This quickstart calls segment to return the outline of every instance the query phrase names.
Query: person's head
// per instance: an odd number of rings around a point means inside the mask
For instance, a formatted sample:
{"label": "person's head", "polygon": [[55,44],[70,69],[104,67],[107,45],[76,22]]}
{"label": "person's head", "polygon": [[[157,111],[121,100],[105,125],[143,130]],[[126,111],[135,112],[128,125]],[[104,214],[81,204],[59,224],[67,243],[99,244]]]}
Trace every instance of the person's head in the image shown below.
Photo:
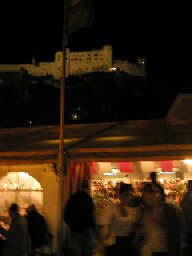
{"label": "person's head", "polygon": [[85,191],[88,191],[89,187],[89,181],[87,180],[83,180],[81,184],[81,189]]}
{"label": "person's head", "polygon": [[27,213],[30,214],[37,211],[36,206],[34,204],[30,204],[26,210]]}
{"label": "person's head", "polygon": [[19,214],[19,212],[20,208],[18,204],[13,203],[9,208],[9,214],[11,218],[15,218],[13,217]]}
{"label": "person's head", "polygon": [[121,185],[119,189],[119,198],[120,202],[125,204],[130,205],[132,201],[132,194],[133,192],[132,185],[130,184],[121,183]]}
{"label": "person's head", "polygon": [[150,183],[146,183],[143,188],[142,191],[142,198],[145,205],[148,206],[153,207],[159,204],[164,202],[165,198],[164,190],[161,185],[157,183],[155,184]]}
{"label": "person's head", "polygon": [[157,183],[157,173],[154,171],[150,173],[150,178],[152,183],[155,184]]}

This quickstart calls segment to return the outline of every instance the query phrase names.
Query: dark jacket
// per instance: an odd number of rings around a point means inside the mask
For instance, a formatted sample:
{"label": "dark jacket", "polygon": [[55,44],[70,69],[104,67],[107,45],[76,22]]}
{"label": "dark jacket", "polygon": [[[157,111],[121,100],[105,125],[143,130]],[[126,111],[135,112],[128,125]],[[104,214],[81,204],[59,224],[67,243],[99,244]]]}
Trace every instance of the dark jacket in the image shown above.
{"label": "dark jacket", "polygon": [[171,256],[180,256],[182,252],[182,245],[183,227],[184,221],[182,213],[180,209],[180,208],[175,207],[173,204],[166,203],[164,207],[167,224],[168,232],[168,255]]}
{"label": "dark jacket", "polygon": [[35,248],[41,247],[43,245],[48,243],[49,235],[48,225],[45,219],[41,214],[36,211],[34,211],[27,215],[26,217],[28,221],[29,232],[31,237],[32,246],[33,250]]}
{"label": "dark jacket", "polygon": [[79,190],[73,195],[71,197],[67,203],[64,212],[64,220],[66,224],[68,224],[72,232],[82,233],[83,232],[90,228],[94,229],[95,227],[95,208],[94,203],[90,195],[88,195],[85,191]]}
{"label": "dark jacket", "polygon": [[185,221],[185,227],[187,232],[192,232],[192,191],[187,191],[184,196],[181,202],[181,206]]}
{"label": "dark jacket", "polygon": [[0,228],[0,234],[7,238],[3,250],[3,255],[6,256],[18,256],[27,254],[30,250],[30,237],[29,235],[27,222],[25,218],[26,217],[20,216],[19,214],[13,218],[11,223],[10,228],[8,231],[1,227]]}

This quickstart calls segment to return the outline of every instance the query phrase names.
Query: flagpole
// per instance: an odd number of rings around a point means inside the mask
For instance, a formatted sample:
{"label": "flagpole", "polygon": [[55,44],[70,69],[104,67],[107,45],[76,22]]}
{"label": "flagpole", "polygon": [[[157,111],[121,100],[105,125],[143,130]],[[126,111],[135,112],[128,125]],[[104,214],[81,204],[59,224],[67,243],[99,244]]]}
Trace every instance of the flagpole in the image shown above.
{"label": "flagpole", "polygon": [[[71,1],[73,0],[64,0],[64,18],[63,23],[64,21],[63,30],[63,54],[61,72],[60,100],[60,136],[59,159],[60,181],[60,199],[59,204],[60,202],[59,208],[60,212],[59,231],[59,251],[62,256],[67,236],[67,234],[64,235],[64,225],[63,220],[64,206],[65,200],[69,194],[69,187],[70,175],[67,171],[66,165],[65,164],[67,159],[66,158],[64,146],[64,122],[65,102],[64,98],[65,94],[65,85],[67,57],[66,55],[67,41],[67,37],[74,32],[79,29],[90,25],[94,23],[95,19],[94,18],[94,0],[84,1],[86,0]],[[64,183],[65,185],[65,195],[64,192]],[[68,12],[70,8],[70,13]]]}
{"label": "flagpole", "polygon": [[60,96],[60,137],[59,156],[59,160],[60,180],[60,204],[59,202],[60,207],[60,211],[59,236],[59,251],[61,255],[62,255],[64,244],[64,230],[63,226],[64,198],[64,175],[66,175],[66,170],[64,170],[64,142],[64,122],[65,102],[65,86],[66,66],[66,51],[67,43],[66,22],[66,1],[64,1],[64,14],[63,35],[63,43],[62,48],[63,46],[62,52],[63,50],[61,69],[61,75]]}

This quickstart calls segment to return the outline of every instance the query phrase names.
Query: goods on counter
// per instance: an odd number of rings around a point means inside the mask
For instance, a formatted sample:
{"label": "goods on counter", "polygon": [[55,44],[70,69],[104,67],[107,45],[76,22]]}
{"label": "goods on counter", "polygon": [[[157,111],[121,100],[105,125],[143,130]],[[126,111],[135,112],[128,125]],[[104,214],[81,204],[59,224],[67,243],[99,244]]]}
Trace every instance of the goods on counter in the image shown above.
{"label": "goods on counter", "polygon": [[[92,182],[92,195],[94,199],[101,198],[105,198],[109,200],[114,203],[118,203],[119,202],[118,197],[118,190],[121,182],[122,182],[126,183],[124,179],[122,178],[112,178],[114,179],[94,180]],[[178,179],[173,179],[167,180],[163,179],[159,179],[158,182],[160,182],[164,189],[167,201],[177,204],[180,204],[180,202],[187,188],[187,181],[182,180]],[[132,185],[136,196],[140,197],[142,190],[143,184],[149,180],[147,180],[131,179],[130,182]]]}

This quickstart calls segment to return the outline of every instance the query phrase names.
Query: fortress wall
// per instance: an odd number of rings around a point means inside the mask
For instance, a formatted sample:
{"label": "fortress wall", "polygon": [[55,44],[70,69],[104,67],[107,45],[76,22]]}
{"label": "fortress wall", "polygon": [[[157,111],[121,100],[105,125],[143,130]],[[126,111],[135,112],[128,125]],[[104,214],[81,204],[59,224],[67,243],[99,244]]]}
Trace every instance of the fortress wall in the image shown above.
{"label": "fortress wall", "polygon": [[72,75],[76,75],[84,73],[95,72],[99,71],[102,72],[108,71],[112,64],[112,47],[110,46],[106,46],[102,48],[104,49],[81,52],[70,52],[69,59],[69,74]]}
{"label": "fortress wall", "polygon": [[[146,76],[145,69],[145,64],[143,64],[143,58],[140,58],[140,64],[131,63],[127,61],[115,60],[113,62],[112,50],[112,46],[107,45],[102,48],[103,49],[87,51],[79,52],[70,52],[70,49],[67,49],[66,68],[66,75],[79,75],[88,73],[93,72],[109,72],[113,66],[118,68],[122,71],[134,76],[144,77]],[[29,74],[36,77],[43,76],[53,76],[54,79],[59,80],[61,77],[61,71],[63,59],[63,51],[58,51],[60,52],[56,52],[54,62],[41,62],[34,64],[16,64],[18,65],[10,64],[0,64],[0,72],[20,72],[21,69],[26,69]]]}

